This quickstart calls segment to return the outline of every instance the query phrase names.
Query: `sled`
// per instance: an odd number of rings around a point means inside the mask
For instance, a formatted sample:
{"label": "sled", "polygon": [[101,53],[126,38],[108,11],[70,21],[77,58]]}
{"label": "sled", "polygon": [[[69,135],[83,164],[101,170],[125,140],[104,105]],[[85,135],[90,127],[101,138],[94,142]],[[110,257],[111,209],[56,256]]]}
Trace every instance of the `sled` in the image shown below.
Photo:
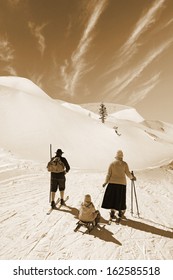
{"label": "sled", "polygon": [[89,222],[85,222],[80,220],[75,224],[77,225],[75,229],[74,230],[76,233],[81,226],[88,228],[87,229],[88,233],[90,233],[93,228],[94,228],[96,224],[95,221]]}

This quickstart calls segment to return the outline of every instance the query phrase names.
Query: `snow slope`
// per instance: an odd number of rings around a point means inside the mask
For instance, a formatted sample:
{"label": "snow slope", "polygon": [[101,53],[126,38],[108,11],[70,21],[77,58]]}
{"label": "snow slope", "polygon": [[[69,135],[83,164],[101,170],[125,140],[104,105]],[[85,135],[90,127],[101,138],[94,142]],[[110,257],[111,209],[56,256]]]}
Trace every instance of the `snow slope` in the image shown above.
{"label": "snow slope", "polygon": [[[54,151],[58,148],[62,148],[69,159],[71,166],[82,169],[87,169],[104,170],[113,159],[117,149],[123,149],[125,154],[125,158],[129,163],[132,169],[141,169],[150,166],[160,165],[163,162],[167,162],[172,159],[173,153],[173,125],[160,122],[162,132],[143,123],[139,122],[139,114],[133,109],[121,108],[121,117],[118,118],[117,112],[109,117],[104,126],[94,115],[89,115],[78,106],[54,100],[49,97],[36,86],[35,86],[26,79],[17,77],[10,78],[4,77],[0,77],[0,122],[1,132],[0,147],[4,148],[11,151],[22,158],[47,162],[49,155],[49,146],[52,142]],[[121,136],[117,135],[112,127],[117,126]],[[145,149],[145,153],[140,156],[142,149]],[[129,112],[131,112],[131,118],[129,118]]]}
{"label": "snow slope", "polygon": [[[49,184],[50,180],[49,175],[45,170],[45,166],[32,161],[15,159],[15,157],[1,149],[0,154],[0,230],[1,234],[0,259],[10,260],[126,260],[167,260],[173,259],[173,216],[172,207],[173,193],[172,189],[173,179],[173,170],[167,166],[160,168],[150,169],[139,171],[135,173],[137,177],[136,186],[137,196],[140,214],[140,219],[136,214],[135,200],[133,205],[135,214],[131,217],[131,199],[130,192],[131,186],[129,180],[127,187],[127,207],[126,216],[128,220],[119,225],[113,224],[108,226],[109,211],[101,208],[101,204],[104,191],[102,185],[105,176],[105,172],[96,172],[77,170],[71,170],[66,177],[66,194],[70,197],[67,202],[67,206],[62,207],[60,211],[53,211],[49,217],[46,213],[50,207],[48,202],[49,194]],[[101,223],[88,235],[85,228],[81,228],[79,232],[75,233],[74,230],[77,220],[77,211],[86,193],[90,193],[96,207],[101,213]]]}
{"label": "snow slope", "polygon": [[[121,108],[121,117],[111,115],[103,126],[93,114],[87,115],[91,110],[83,111],[82,107],[60,101],[53,100],[26,79],[16,77],[12,79],[5,77],[0,77],[0,126],[1,130],[0,149],[0,228],[1,235],[0,259],[41,260],[69,260],[78,259],[82,260],[121,259],[144,260],[153,259],[164,260],[173,259],[173,214],[172,207],[173,193],[172,189],[173,181],[173,125],[159,121],[139,120],[139,115],[135,110],[131,110],[131,119],[127,113],[127,108]],[[131,185],[129,181],[127,187],[127,210],[126,215],[128,220],[120,225],[108,225],[109,211],[102,209],[101,205],[104,189],[102,188],[108,165],[114,158],[115,153],[118,148],[123,148],[125,157],[131,170],[133,169],[137,178],[136,185],[137,195],[140,213],[140,219],[136,215],[136,210],[134,202],[134,216],[131,215],[131,197],[130,193]],[[66,194],[70,197],[65,206],[58,211],[53,211],[50,216],[45,215],[49,207],[49,189],[50,177],[45,167],[49,158],[49,146],[52,142],[54,150],[62,148],[71,166],[71,170],[66,176]],[[77,211],[86,193],[90,193],[96,208],[100,211],[102,216],[100,225],[89,234],[83,234],[85,227],[75,234],[74,230],[77,220]],[[119,136],[114,128],[118,127]]]}

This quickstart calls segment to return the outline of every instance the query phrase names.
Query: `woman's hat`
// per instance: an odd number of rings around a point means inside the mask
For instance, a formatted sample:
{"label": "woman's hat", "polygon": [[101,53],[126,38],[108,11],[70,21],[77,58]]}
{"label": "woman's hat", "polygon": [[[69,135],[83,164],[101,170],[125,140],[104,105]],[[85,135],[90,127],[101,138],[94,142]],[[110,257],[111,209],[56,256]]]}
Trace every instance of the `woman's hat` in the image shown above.
{"label": "woman's hat", "polygon": [[84,202],[90,203],[91,201],[91,197],[88,193],[86,196],[85,194]]}
{"label": "woman's hat", "polygon": [[122,150],[118,150],[116,154],[116,158],[122,159],[123,158],[123,154]]}

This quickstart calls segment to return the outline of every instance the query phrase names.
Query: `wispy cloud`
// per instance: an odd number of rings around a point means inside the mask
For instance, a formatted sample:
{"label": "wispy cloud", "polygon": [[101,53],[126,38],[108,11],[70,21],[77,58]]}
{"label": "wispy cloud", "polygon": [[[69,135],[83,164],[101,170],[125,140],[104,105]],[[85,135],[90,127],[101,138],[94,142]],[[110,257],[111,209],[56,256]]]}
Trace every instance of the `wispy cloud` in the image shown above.
{"label": "wispy cloud", "polygon": [[[166,1],[167,0],[157,0],[152,2],[152,6],[142,15],[136,24],[132,32],[124,44],[120,49],[117,54],[116,59],[113,63],[112,67],[108,70],[107,75],[115,76],[117,77],[113,79],[106,85],[105,94],[107,98],[112,96],[117,97],[121,92],[121,94],[127,90],[137,78],[141,76],[142,72],[173,43],[173,38],[171,38],[159,45],[157,47],[155,50],[151,50],[142,60],[137,62],[135,66],[126,67],[131,59],[133,60],[140,44],[139,41],[140,37],[145,33],[158,18],[158,12],[162,10]],[[139,90],[140,94],[135,93],[135,94],[130,95],[130,104],[135,103],[139,100],[144,98],[156,85],[158,81],[159,75],[155,75],[149,82],[145,84],[146,87],[141,86]],[[165,24],[164,29],[168,26],[173,22],[170,20]],[[162,25],[160,29],[164,27]]]}
{"label": "wispy cloud", "polygon": [[165,1],[166,0],[156,0],[148,11],[148,12],[143,15],[139,20],[136,25],[132,33],[128,39],[125,44],[122,48],[122,54],[125,54],[131,52],[131,48],[132,50],[135,46],[135,44],[138,39],[151,25],[153,23],[156,21],[156,16],[158,11],[162,8]]}
{"label": "wispy cloud", "polygon": [[0,38],[0,60],[5,66],[2,67],[4,72],[6,72],[11,75],[17,75],[17,73],[15,69],[14,69],[12,65],[11,65],[15,57],[14,56],[14,50],[12,46],[8,40],[7,38]]}
{"label": "wispy cloud", "polygon": [[172,23],[173,25],[173,18],[169,20],[163,27],[163,29],[171,25]]}
{"label": "wispy cloud", "polygon": [[140,84],[140,88],[137,88],[136,91],[135,91],[131,94],[129,99],[128,104],[129,105],[133,106],[144,99],[148,94],[158,83],[160,79],[160,74],[162,73],[158,72],[160,73],[155,74],[151,79],[141,85]]}
{"label": "wispy cloud", "polygon": [[[140,44],[138,40],[144,32],[145,32],[150,28],[152,24],[156,22],[157,17],[157,13],[164,7],[164,4],[166,0],[156,0],[152,5],[147,12],[143,14],[136,24],[132,32],[124,44],[119,51],[116,57],[116,62],[108,72],[109,73],[115,71],[120,68],[132,58],[136,53]],[[117,62],[117,60],[118,56],[119,58]]]}
{"label": "wispy cloud", "polygon": [[69,21],[65,31],[65,37],[68,38],[71,32],[72,25],[72,21],[70,16],[69,19]]}
{"label": "wispy cloud", "polygon": [[17,73],[14,67],[10,65],[6,65],[8,66],[5,66],[3,70],[8,73],[8,74],[13,76],[17,76]]}
{"label": "wispy cloud", "polygon": [[0,60],[6,62],[11,62],[14,58],[14,49],[13,49],[11,44],[10,43],[7,38],[0,38]]}
{"label": "wispy cloud", "polygon": [[28,22],[28,26],[33,36],[37,39],[38,46],[39,52],[40,50],[41,55],[43,55],[46,47],[45,38],[43,34],[42,33],[42,32],[44,28],[47,24],[43,23],[42,25],[37,25],[33,22],[29,21],[31,22]]}
{"label": "wispy cloud", "polygon": [[93,39],[93,32],[96,25],[107,4],[107,0],[97,0],[99,1],[95,1],[95,5],[93,9],[90,12],[89,19],[87,23],[84,31],[78,45],[76,49],[73,53],[71,57],[71,61],[69,62],[66,60],[64,65],[61,68],[61,74],[64,80],[65,86],[66,91],[71,95],[75,95],[75,90],[78,84],[78,83],[82,76],[92,69],[85,60],[85,56],[88,51],[89,48]]}
{"label": "wispy cloud", "polygon": [[160,55],[167,49],[171,46],[173,42],[173,38],[171,38],[159,46],[158,46],[156,50],[151,51],[138,65],[130,70],[120,77],[110,83],[107,86],[106,93],[107,91],[107,96],[114,94],[114,96],[118,95],[121,92],[128,86],[137,78],[138,78],[143,71]]}

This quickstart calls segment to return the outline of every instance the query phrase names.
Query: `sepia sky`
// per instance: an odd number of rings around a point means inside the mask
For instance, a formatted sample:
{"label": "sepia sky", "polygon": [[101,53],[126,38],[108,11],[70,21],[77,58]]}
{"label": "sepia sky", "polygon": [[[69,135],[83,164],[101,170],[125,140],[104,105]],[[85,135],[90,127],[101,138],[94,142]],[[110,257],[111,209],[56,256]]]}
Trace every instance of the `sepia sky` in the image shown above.
{"label": "sepia sky", "polygon": [[132,106],[138,108],[140,113],[148,114],[147,117],[161,118],[166,121],[173,120],[173,114],[169,110],[173,101],[173,1],[169,0],[0,0],[0,75],[5,76],[9,75],[26,77],[32,80],[52,97],[61,99],[76,103],[101,102],[113,102]]}

